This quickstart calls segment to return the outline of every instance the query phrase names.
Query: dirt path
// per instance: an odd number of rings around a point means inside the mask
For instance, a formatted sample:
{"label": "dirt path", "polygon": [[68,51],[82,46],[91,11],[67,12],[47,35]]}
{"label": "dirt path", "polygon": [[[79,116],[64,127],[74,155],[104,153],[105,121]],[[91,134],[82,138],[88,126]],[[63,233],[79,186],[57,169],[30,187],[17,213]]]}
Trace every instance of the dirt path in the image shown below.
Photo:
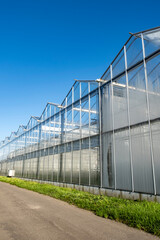
{"label": "dirt path", "polygon": [[110,240],[143,240],[160,239],[158,238],[146,233],[126,226],[126,225],[113,221],[95,216],[93,213],[78,208],[61,201],[30,191],[23,189],[4,183],[0,182],[0,240],[70,240],[74,239],[81,240],[97,240],[101,239]]}

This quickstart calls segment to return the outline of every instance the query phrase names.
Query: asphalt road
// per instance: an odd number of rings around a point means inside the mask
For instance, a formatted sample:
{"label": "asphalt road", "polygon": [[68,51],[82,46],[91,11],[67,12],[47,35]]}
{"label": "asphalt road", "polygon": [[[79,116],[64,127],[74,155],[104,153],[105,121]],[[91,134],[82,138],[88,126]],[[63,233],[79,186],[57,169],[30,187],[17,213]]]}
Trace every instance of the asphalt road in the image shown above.
{"label": "asphalt road", "polygon": [[108,240],[143,240],[160,239],[142,231],[137,230],[120,223],[106,219],[101,218],[88,211],[80,209],[74,206],[72,206],[62,201],[58,200],[30,191],[13,186],[6,183],[0,182],[0,240],[76,240],[99,240],[103,239]]}

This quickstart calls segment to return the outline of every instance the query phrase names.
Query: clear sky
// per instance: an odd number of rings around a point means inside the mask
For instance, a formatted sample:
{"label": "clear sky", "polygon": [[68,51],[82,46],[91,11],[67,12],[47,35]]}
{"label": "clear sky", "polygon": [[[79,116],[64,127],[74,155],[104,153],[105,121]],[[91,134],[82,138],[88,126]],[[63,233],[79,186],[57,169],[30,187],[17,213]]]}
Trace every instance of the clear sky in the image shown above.
{"label": "clear sky", "polygon": [[10,136],[11,131],[16,131],[21,124],[26,125],[31,115],[36,116],[40,116],[47,102],[61,103],[74,82],[74,79],[96,79],[100,77],[128,38],[130,32],[135,32],[158,26],[160,25],[160,0],[154,0],[150,1],[146,0],[122,1],[94,0],[6,0],[4,1],[0,0],[0,140],[3,140],[6,136]]}

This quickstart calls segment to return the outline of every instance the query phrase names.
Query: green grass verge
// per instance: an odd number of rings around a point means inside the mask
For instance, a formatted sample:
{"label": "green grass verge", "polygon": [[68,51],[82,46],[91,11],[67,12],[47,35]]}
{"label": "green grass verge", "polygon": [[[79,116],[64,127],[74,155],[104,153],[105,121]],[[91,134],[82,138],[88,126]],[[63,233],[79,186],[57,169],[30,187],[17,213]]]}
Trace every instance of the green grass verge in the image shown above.
{"label": "green grass verge", "polygon": [[37,192],[41,194],[47,195],[54,198],[62,200],[69,203],[81,208],[92,211],[98,216],[115,220],[126,224],[132,227],[134,227],[156,235],[160,237],[160,204],[155,202],[127,200],[113,197],[109,197],[101,195],[95,195],[85,192],[79,191],[74,189],[58,187],[50,184],[44,184],[22,180],[17,178],[9,178],[0,176],[0,181],[12,184],[17,186],[23,188]]}

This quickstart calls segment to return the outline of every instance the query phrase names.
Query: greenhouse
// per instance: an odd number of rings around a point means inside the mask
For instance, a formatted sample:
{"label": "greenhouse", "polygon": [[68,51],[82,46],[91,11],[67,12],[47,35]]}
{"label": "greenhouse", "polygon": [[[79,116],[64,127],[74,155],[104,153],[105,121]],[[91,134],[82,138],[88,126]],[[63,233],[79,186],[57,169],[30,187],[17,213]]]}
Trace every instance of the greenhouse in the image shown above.
{"label": "greenhouse", "polygon": [[52,182],[73,184],[83,186],[89,186],[107,189],[118,190],[155,195],[160,195],[160,27],[132,34],[122,48],[100,79],[94,80],[76,80],[70,90],[61,104],[47,103],[45,108],[40,117],[32,116],[26,126],[20,125],[17,132],[12,132],[10,136],[0,143],[0,175],[7,175],[9,169],[14,169],[16,177],[46,181]]}

